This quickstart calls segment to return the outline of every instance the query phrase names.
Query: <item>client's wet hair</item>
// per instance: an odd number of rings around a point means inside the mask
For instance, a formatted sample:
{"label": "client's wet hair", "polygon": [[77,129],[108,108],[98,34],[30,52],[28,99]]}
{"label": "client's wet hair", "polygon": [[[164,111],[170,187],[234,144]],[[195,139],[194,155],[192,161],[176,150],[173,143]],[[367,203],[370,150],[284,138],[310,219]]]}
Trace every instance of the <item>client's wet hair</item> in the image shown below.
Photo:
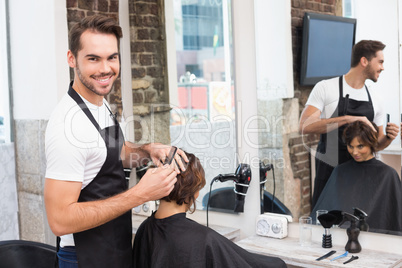
{"label": "client's wet hair", "polygon": [[161,199],[168,202],[172,202],[175,201],[178,205],[187,204],[191,213],[195,211],[196,207],[195,202],[195,197],[196,193],[204,187],[206,183],[205,178],[205,173],[203,168],[198,158],[193,154],[185,152],[186,155],[189,160],[186,164],[184,160],[182,161],[186,166],[186,170],[177,175],[177,181],[171,193],[167,196]]}
{"label": "client's wet hair", "polygon": [[365,123],[361,121],[355,121],[355,122],[348,124],[343,133],[343,139],[346,145],[350,145],[350,144],[355,137],[359,140],[359,142],[365,145],[370,147],[372,153],[375,153],[377,151],[378,143],[378,137],[379,129],[377,125],[373,122],[370,123],[375,127],[376,131],[373,130],[370,126]]}

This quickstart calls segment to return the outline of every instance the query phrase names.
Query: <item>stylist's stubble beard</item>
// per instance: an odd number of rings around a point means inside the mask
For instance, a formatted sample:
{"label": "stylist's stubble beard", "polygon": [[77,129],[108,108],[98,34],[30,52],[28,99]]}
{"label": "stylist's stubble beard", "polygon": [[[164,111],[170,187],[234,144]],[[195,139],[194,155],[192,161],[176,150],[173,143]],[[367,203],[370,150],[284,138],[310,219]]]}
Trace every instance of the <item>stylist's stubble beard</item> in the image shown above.
{"label": "stylist's stubble beard", "polygon": [[[76,68],[76,72],[81,83],[87,88],[94,93],[99,96],[103,96],[104,97],[109,94],[113,86],[116,81],[116,77],[114,80],[109,87],[110,87],[108,91],[107,89],[107,92],[99,92],[93,84],[87,79],[83,76],[80,70],[78,63],[77,62]],[[99,75],[100,77],[105,76],[114,76],[116,75],[115,72],[111,71],[111,72],[104,74],[103,73]]]}
{"label": "stylist's stubble beard", "polygon": [[369,79],[373,81],[373,82],[377,82],[381,72],[381,70],[378,74],[378,78],[377,75],[376,76],[377,72],[377,71],[373,69],[372,65],[370,64],[368,64],[364,71],[364,73],[367,79]]}

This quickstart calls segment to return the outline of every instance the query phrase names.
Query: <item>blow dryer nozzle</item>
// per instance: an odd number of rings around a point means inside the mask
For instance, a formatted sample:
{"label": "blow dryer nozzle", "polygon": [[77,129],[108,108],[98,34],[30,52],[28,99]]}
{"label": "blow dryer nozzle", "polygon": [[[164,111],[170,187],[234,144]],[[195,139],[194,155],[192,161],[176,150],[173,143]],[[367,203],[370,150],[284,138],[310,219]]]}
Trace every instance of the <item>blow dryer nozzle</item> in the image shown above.
{"label": "blow dryer nozzle", "polygon": [[220,174],[213,179],[213,181],[218,181],[223,182],[231,180],[233,181],[237,181],[239,177],[239,175],[233,173],[231,174]]}
{"label": "blow dryer nozzle", "polygon": [[251,170],[248,164],[239,164],[237,168],[235,173],[225,174],[220,174],[213,179],[213,181],[218,181],[223,182],[232,180],[236,183],[245,184],[249,185],[251,178]]}

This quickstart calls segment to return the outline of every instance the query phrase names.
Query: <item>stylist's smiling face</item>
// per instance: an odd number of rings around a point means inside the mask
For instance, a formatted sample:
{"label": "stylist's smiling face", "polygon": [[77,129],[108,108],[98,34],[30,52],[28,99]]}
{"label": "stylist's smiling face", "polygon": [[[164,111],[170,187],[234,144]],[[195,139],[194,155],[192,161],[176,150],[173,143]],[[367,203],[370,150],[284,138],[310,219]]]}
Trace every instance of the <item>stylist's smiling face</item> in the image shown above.
{"label": "stylist's smiling face", "polygon": [[120,64],[119,58],[118,43],[115,35],[109,34],[97,33],[87,30],[82,34],[80,39],[82,48],[78,51],[76,61],[76,70],[78,77],[83,85],[92,92],[100,96],[105,96],[110,92],[113,85],[119,74]]}
{"label": "stylist's smiling face", "polygon": [[369,160],[374,157],[370,147],[361,143],[356,136],[347,146],[348,151],[355,161],[360,162],[366,161]]}

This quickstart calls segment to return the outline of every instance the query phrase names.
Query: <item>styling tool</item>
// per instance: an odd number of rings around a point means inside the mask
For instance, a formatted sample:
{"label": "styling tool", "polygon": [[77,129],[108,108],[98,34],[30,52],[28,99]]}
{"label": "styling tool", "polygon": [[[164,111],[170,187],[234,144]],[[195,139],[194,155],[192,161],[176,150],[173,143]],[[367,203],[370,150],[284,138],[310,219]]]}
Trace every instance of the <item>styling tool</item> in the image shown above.
{"label": "styling tool", "polygon": [[352,262],[352,261],[357,259],[360,257],[356,256],[353,256],[352,254],[352,257],[348,260],[343,263],[344,264],[346,264]]}
{"label": "styling tool", "polygon": [[[259,166],[260,166],[259,170],[260,180],[260,213],[263,215],[266,210],[266,208],[264,206],[264,200],[265,184],[267,181],[267,172],[271,170],[273,171],[273,167],[274,168],[272,164],[265,164],[261,161],[260,160]],[[274,189],[271,202],[271,212],[274,213],[274,208],[275,188],[275,177],[273,181],[274,183]]]}
{"label": "styling tool", "polygon": [[325,231],[322,238],[322,247],[325,248],[331,248],[332,246],[332,237],[330,233],[330,229],[337,220],[336,216],[335,216],[331,214],[328,213],[320,215],[319,214],[318,219],[319,221],[324,228]]}
{"label": "styling tool", "polygon": [[345,104],[344,108],[343,115],[347,115],[347,113],[349,102],[349,94],[346,94],[345,99]]}
{"label": "styling tool", "polygon": [[350,223],[350,227],[348,227],[346,231],[347,231],[348,239],[347,243],[345,246],[345,250],[346,250],[352,253],[357,253],[361,251],[361,246],[358,240],[358,237],[360,233],[360,229],[357,226],[359,219],[355,216],[351,214],[346,212],[342,212],[343,216],[343,220],[340,225],[347,221],[351,222]]}
{"label": "styling tool", "polygon": [[245,199],[251,179],[251,170],[250,165],[241,163],[238,166],[235,173],[227,174],[220,174],[211,181],[211,186],[214,181],[226,182],[224,181],[230,181],[230,180],[234,181],[235,202],[235,206],[234,211],[237,212],[244,212],[244,205]]}
{"label": "styling tool", "polygon": [[336,222],[335,220],[334,225],[338,225],[342,222],[343,218],[342,211],[338,210],[332,210],[327,213],[333,215],[336,217]]}
{"label": "styling tool", "polygon": [[369,226],[367,222],[366,221],[367,216],[368,216],[366,212],[365,212],[359,208],[355,207],[353,207],[354,213],[355,216],[359,218],[359,220],[357,226],[361,231],[367,231],[369,230]]}
{"label": "styling tool", "polygon": [[165,160],[163,164],[166,165],[166,164],[169,165],[171,164],[174,158],[175,153],[176,155],[177,147],[172,146],[172,147],[167,158]]}
{"label": "styling tool", "polygon": [[331,256],[335,253],[337,252],[334,250],[331,251],[324,255],[316,259],[316,261],[318,261],[322,260]]}
{"label": "styling tool", "polygon": [[341,255],[338,256],[330,260],[332,261],[336,260],[340,258],[346,257],[347,256],[349,252],[347,251]]}

